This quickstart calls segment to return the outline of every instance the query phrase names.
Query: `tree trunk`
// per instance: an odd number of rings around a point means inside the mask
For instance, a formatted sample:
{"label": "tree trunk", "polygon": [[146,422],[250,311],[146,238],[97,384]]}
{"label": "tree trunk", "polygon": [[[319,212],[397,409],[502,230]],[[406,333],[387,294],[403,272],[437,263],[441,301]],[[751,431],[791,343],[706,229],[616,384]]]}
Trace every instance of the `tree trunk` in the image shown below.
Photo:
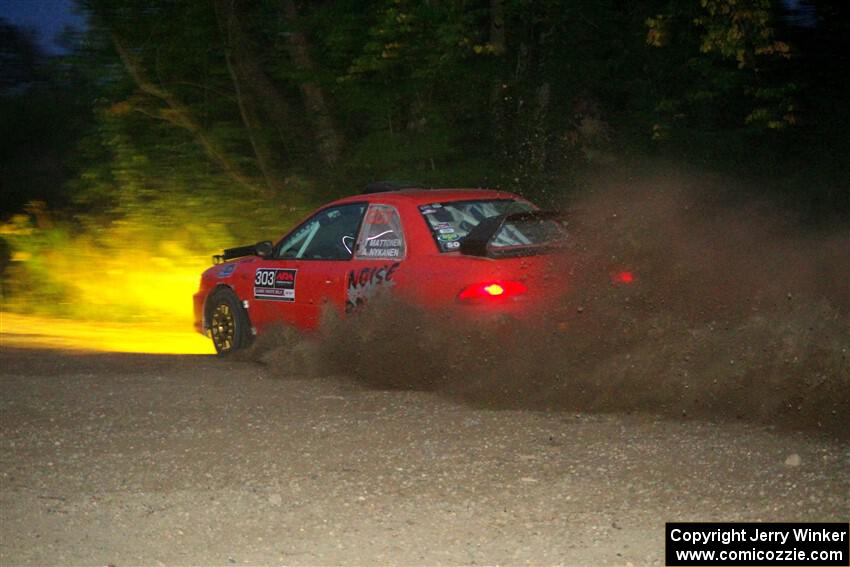
{"label": "tree trunk", "polygon": [[[491,120],[491,136],[496,149],[504,159],[509,159],[509,151],[505,141],[509,138],[506,131],[506,100],[510,94],[507,82],[500,71],[494,75],[495,80],[491,87],[489,100]],[[489,42],[494,56],[502,60],[506,50],[506,40],[504,22],[503,0],[490,0],[490,19]]]}
{"label": "tree trunk", "polygon": [[219,144],[206,134],[203,128],[194,118],[189,108],[181,103],[173,94],[148,79],[140,64],[130,52],[126,49],[118,36],[112,33],[113,43],[126,69],[140,90],[144,93],[165,102],[169,110],[162,109],[157,116],[189,131],[211,159],[218,164],[233,181],[256,192],[258,188],[251,178],[234,162],[230,158],[227,153]]}
{"label": "tree trunk", "polygon": [[216,0],[217,14],[229,15],[227,31],[230,39],[229,43],[234,50],[233,57],[238,60],[238,66],[243,78],[242,86],[244,90],[252,91],[259,104],[267,117],[271,119],[280,139],[284,142],[287,134],[291,127],[289,117],[289,104],[259,63],[258,58],[242,26],[236,6],[236,0]]}
{"label": "tree trunk", "polygon": [[[301,83],[300,87],[306,108],[315,121],[317,143],[320,156],[327,165],[335,165],[338,161],[343,143],[343,139],[334,124],[328,108],[323,90],[316,82],[310,80]],[[298,29],[298,11],[294,0],[282,0],[283,11],[293,28],[288,39],[290,56],[297,69],[309,74],[315,70],[315,65],[309,53],[309,43],[305,34]]]}
{"label": "tree trunk", "polygon": [[[245,63],[243,37],[234,31],[237,25],[234,7],[234,0],[216,0],[215,5],[217,19],[224,38],[224,48],[226,65],[233,84],[240,113],[255,155],[256,161],[271,195],[279,197],[284,195],[283,174],[277,166],[278,158],[265,133],[257,108],[257,98],[245,87],[251,83],[245,72]],[[256,65],[253,61],[250,65]]]}
{"label": "tree trunk", "polygon": [[503,55],[506,49],[506,39],[504,25],[504,19],[503,0],[490,0],[490,34],[489,41],[492,50],[495,55]]}
{"label": "tree trunk", "polygon": [[272,194],[279,195],[283,193],[282,177],[273,165],[275,161],[275,156],[264,137],[261,122],[254,109],[254,102],[248,94],[244,94],[241,86],[242,80],[239,76],[239,72],[234,67],[231,55],[226,53],[226,60],[227,68],[233,82],[237,100],[238,107],[257,161],[257,164],[263,175],[266,185]]}

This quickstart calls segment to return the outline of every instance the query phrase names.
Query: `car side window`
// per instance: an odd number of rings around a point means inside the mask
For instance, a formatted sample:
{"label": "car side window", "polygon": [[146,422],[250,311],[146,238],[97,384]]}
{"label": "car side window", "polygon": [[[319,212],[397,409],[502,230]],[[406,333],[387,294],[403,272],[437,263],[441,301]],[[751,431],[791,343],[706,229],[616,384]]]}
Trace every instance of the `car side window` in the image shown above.
{"label": "car side window", "polygon": [[306,221],[282,241],[275,256],[279,259],[334,260],[347,260],[352,258],[357,231],[367,205],[359,203],[328,208],[321,211]]}
{"label": "car side window", "polygon": [[387,205],[373,204],[368,208],[357,242],[355,259],[390,259],[399,260],[404,258],[406,247],[400,216],[395,207]]}

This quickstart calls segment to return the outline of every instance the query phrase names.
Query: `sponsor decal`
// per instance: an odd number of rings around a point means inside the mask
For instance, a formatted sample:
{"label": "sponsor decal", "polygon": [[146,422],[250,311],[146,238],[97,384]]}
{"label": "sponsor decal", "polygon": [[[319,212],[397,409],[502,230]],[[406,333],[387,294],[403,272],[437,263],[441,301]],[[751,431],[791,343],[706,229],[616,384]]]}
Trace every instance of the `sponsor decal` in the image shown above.
{"label": "sponsor decal", "polygon": [[446,227],[448,228],[441,228],[437,230],[441,234],[451,234],[455,232],[455,229],[451,227]]}
{"label": "sponsor decal", "polygon": [[230,264],[226,264],[218,273],[217,278],[225,278],[230,276],[235,270],[236,264],[232,263]]}
{"label": "sponsor decal", "polygon": [[438,222],[432,224],[432,228],[438,230],[440,229],[451,228],[451,224],[447,222]]}
{"label": "sponsor decal", "polygon": [[443,242],[448,242],[458,240],[459,238],[458,234],[454,233],[450,233],[452,234],[439,234],[437,239]]}
{"label": "sponsor decal", "polygon": [[391,287],[395,285],[393,277],[400,264],[399,261],[391,264],[387,264],[380,266],[372,266],[363,268],[359,270],[351,270],[348,275],[347,282],[347,296],[346,311],[350,311],[362,304],[370,297],[375,294],[380,287]]}
{"label": "sponsor decal", "polygon": [[384,208],[371,207],[368,211],[365,220],[366,224],[388,225],[392,222],[392,211]]}
{"label": "sponsor decal", "polygon": [[254,291],[254,298],[260,300],[272,300],[292,302],[295,300],[296,269],[257,269],[255,274]]}
{"label": "sponsor decal", "polygon": [[453,242],[448,242],[444,243],[446,248],[449,249],[456,249],[460,247],[460,242],[458,241],[451,241]]}

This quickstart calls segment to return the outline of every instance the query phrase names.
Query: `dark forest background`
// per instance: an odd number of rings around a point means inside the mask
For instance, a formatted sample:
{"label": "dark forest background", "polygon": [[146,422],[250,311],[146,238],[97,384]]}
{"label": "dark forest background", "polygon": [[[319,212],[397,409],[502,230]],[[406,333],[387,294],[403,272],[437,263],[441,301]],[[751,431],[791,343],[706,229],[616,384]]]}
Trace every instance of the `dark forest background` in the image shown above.
{"label": "dark forest background", "polygon": [[6,307],[23,297],[29,307],[76,314],[65,283],[53,273],[85,259],[121,273],[115,258],[191,275],[193,286],[208,255],[226,245],[275,237],[312,206],[336,196],[357,192],[372,179],[402,179],[443,186],[495,186],[552,204],[582,190],[581,178],[589,171],[611,169],[635,170],[661,160],[733,178],[811,224],[845,223],[850,213],[850,58],[850,5],[842,0],[662,0],[347,0],[300,2],[288,0],[78,0],[88,28],[66,34],[61,56],[42,53],[31,33],[0,21],[0,184],[0,254]]}

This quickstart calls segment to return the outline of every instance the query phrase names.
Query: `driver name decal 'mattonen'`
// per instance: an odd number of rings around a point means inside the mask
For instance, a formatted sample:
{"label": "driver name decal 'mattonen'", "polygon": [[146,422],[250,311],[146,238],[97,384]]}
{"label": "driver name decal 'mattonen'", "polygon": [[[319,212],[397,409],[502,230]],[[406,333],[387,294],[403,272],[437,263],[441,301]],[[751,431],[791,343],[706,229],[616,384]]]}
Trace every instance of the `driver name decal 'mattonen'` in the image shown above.
{"label": "driver name decal 'mattonen'", "polygon": [[375,257],[378,258],[384,257],[393,258],[399,258],[402,254],[402,238],[394,237],[392,229],[365,240],[366,247],[361,256],[369,258]]}
{"label": "driver name decal 'mattonen'", "polygon": [[295,299],[295,290],[297,269],[257,269],[255,277],[254,288],[254,298],[258,300],[273,300],[293,302]]}

